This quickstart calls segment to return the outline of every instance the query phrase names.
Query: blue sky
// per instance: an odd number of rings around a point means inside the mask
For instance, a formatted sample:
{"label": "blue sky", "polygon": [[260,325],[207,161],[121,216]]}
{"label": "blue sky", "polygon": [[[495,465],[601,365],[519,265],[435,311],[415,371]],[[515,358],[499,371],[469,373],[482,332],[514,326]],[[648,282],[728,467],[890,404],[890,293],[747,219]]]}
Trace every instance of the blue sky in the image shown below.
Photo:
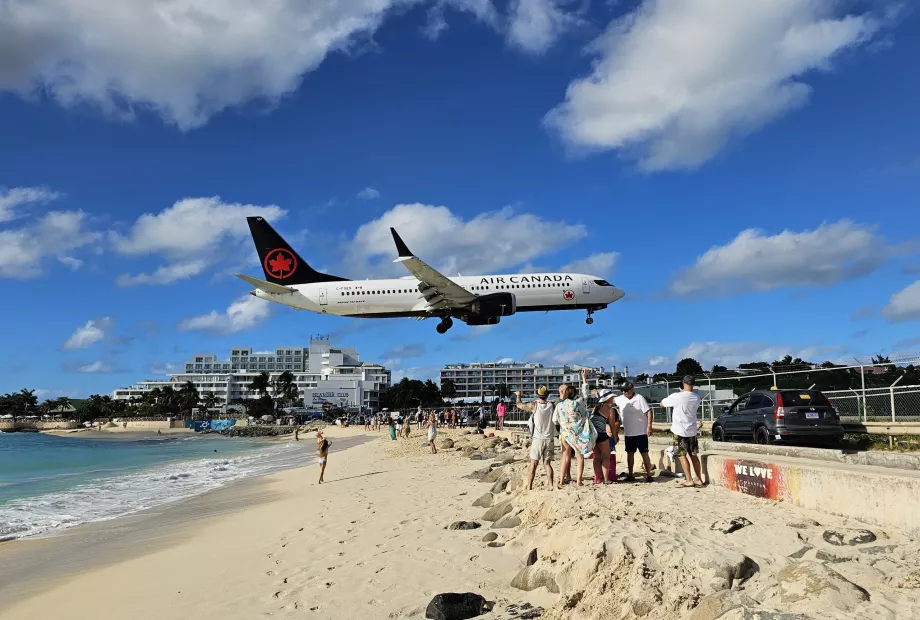
{"label": "blue sky", "polygon": [[[306,343],[311,334],[332,334],[336,344],[357,346],[365,359],[388,363],[399,376],[435,377],[443,363],[509,358],[669,372],[683,355],[694,355],[706,366],[778,358],[787,353],[817,360],[920,351],[920,123],[915,122],[920,103],[920,20],[897,3],[819,0],[637,2],[344,0],[338,3],[244,0],[233,5],[205,0],[163,6],[131,0],[115,15],[73,0],[38,0],[7,8],[0,31],[0,159],[0,273],[6,294],[0,317],[6,327],[0,391],[38,387],[44,397],[102,392],[168,371],[198,351],[225,356],[232,345],[264,350]],[[585,325],[582,312],[514,316],[491,330],[460,325],[441,337],[430,320],[359,321],[298,313],[253,299],[232,273],[261,274],[244,221],[247,214],[264,214],[318,269],[353,278],[400,273],[382,231],[395,224],[413,251],[436,266],[465,273],[580,266],[612,281],[629,295]]]}

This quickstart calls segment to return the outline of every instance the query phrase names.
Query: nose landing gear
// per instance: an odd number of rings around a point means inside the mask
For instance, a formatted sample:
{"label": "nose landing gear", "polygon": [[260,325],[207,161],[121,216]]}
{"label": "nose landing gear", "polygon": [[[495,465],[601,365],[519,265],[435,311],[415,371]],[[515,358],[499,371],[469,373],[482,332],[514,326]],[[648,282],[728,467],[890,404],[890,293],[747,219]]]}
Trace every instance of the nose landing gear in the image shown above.
{"label": "nose landing gear", "polygon": [[453,320],[449,317],[444,317],[438,325],[437,324],[436,330],[439,334],[443,334],[447,332],[453,325]]}
{"label": "nose landing gear", "polygon": [[594,320],[592,316],[594,312],[594,310],[592,309],[588,309],[587,312],[586,324],[590,325],[594,323]]}

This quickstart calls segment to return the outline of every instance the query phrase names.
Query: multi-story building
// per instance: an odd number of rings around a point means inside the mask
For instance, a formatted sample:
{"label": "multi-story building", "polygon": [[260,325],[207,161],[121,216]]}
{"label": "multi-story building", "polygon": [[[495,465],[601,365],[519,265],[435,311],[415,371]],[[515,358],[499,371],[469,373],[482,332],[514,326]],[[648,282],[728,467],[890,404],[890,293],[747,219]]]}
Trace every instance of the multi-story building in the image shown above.
{"label": "multi-story building", "polygon": [[273,352],[255,352],[250,348],[232,348],[229,360],[218,360],[214,354],[200,354],[185,362],[183,373],[170,374],[167,380],[144,380],[132,386],[115,390],[112,397],[117,400],[128,400],[141,397],[152,389],[169,385],[177,389],[190,380],[202,396],[212,392],[223,404],[235,404],[259,397],[259,392],[248,388],[254,379],[263,372],[268,373],[270,378],[269,394],[274,395],[274,382],[284,372],[291,372],[307,408],[320,408],[325,402],[348,409],[376,411],[380,409],[384,395],[391,383],[391,372],[379,364],[362,362],[355,348],[333,348],[328,338],[311,338],[309,347],[279,347]]}
{"label": "multi-story building", "polygon": [[509,394],[520,391],[525,398],[534,396],[537,388],[545,384],[552,392],[556,392],[562,383],[580,383],[580,368],[589,368],[591,378],[603,372],[603,368],[593,368],[578,366],[545,366],[535,363],[507,362],[487,363],[456,364],[446,365],[440,372],[440,381],[451,380],[455,386],[457,392],[456,399],[471,400],[490,400],[498,396],[501,385],[505,385]]}

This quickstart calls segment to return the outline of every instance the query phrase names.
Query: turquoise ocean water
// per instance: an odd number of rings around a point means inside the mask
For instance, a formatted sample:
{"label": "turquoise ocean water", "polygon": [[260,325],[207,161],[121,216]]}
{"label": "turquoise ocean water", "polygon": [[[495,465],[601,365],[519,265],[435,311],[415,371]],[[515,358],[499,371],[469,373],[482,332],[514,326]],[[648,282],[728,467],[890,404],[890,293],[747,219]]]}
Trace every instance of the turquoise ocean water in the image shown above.
{"label": "turquoise ocean water", "polygon": [[239,479],[310,463],[312,455],[305,442],[268,443],[211,435],[169,435],[138,438],[107,437],[101,440],[27,433],[0,433],[0,540],[39,535],[86,522],[109,519],[205,492]]}

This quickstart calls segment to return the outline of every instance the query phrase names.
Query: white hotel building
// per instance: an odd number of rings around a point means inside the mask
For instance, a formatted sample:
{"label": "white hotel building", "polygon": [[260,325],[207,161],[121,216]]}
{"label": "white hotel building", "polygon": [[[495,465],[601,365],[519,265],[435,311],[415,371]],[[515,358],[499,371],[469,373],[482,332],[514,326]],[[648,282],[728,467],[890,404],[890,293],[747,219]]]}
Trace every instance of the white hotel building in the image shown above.
{"label": "white hotel building", "polygon": [[536,363],[512,362],[475,363],[446,365],[440,372],[441,383],[449,379],[454,383],[457,393],[456,400],[491,400],[497,397],[497,385],[506,384],[512,400],[514,392],[521,391],[524,398],[533,398],[537,388],[543,385],[547,386],[551,393],[557,393],[560,385],[564,383],[580,384],[580,369],[589,368],[591,382],[595,382],[599,376],[604,376],[604,369],[600,367],[595,368],[583,366],[546,366]]}
{"label": "white hotel building", "polygon": [[[325,402],[351,410],[378,411],[381,407],[382,399],[391,383],[391,371],[378,364],[362,362],[355,348],[333,348],[328,338],[311,338],[309,347],[278,347],[273,353],[253,352],[251,348],[232,348],[228,360],[218,360],[216,354],[198,354],[184,364],[184,372],[169,375],[168,379],[154,379],[141,381],[129,387],[117,389],[112,393],[115,400],[128,400],[141,397],[154,388],[168,386],[178,389],[187,381],[192,381],[202,397],[211,392],[225,404],[234,404],[259,397],[259,392],[248,390],[248,385],[262,372],[268,373],[272,383],[285,371],[292,372],[306,408],[319,410]],[[268,393],[274,395],[271,386]]]}

